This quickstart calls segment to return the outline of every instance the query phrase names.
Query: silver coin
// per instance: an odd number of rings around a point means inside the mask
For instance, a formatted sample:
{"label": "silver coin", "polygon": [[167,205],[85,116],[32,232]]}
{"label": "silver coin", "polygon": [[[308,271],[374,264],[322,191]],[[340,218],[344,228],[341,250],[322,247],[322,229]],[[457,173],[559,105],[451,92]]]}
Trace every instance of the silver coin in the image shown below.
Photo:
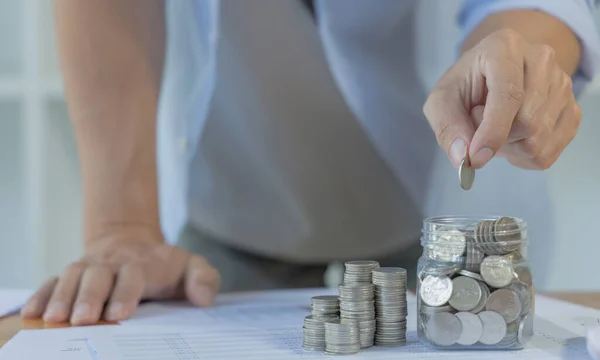
{"label": "silver coin", "polygon": [[483,311],[477,315],[482,322],[483,326],[483,330],[481,338],[479,340],[482,344],[489,345],[494,345],[500,342],[506,335],[507,325],[504,319],[501,315],[496,312],[492,311]]}
{"label": "silver coin", "polygon": [[519,325],[518,334],[518,340],[520,344],[524,346],[530,341],[534,334],[534,317],[533,313],[530,313],[524,317],[521,321]]}
{"label": "silver coin", "polygon": [[512,290],[518,295],[521,306],[521,311],[520,315],[523,316],[531,311],[531,292],[529,286],[519,281],[515,281],[504,288]]}
{"label": "silver coin", "polygon": [[486,303],[486,310],[490,311],[494,311],[500,314],[504,319],[507,324],[514,322],[520,316],[522,308],[518,295],[515,291],[508,289],[500,289],[491,293]]}
{"label": "silver coin", "polygon": [[521,247],[522,235],[518,222],[514,218],[508,217],[501,217],[500,219],[496,220],[493,227],[496,255],[507,254],[516,251]]}
{"label": "silver coin", "polygon": [[420,304],[420,312],[427,315],[432,315],[439,312],[445,312],[454,313],[457,311],[453,307],[449,305],[445,306],[435,307],[428,306],[424,304]]}
{"label": "silver coin", "polygon": [[475,170],[471,166],[469,158],[467,154],[462,160],[459,166],[458,172],[459,180],[460,185],[463,190],[467,190],[471,189],[474,181],[475,175]]}
{"label": "silver coin", "polygon": [[455,314],[461,322],[462,326],[462,332],[459,338],[456,342],[461,345],[469,346],[477,343],[482,335],[483,329],[483,324],[480,319],[477,315],[469,312],[459,312]]}
{"label": "silver coin", "polygon": [[462,333],[462,325],[460,320],[456,315],[448,313],[436,313],[427,319],[426,328],[426,333],[430,341],[435,344],[441,346],[450,346],[456,343]]}
{"label": "silver coin", "polygon": [[465,269],[461,269],[458,273],[460,275],[466,276],[479,281],[484,281],[484,280],[480,274],[470,271],[469,271]]}
{"label": "silver coin", "polygon": [[446,304],[452,295],[453,289],[452,280],[446,276],[438,276],[428,275],[423,280],[420,286],[420,296],[422,301],[429,306],[440,306]]}
{"label": "silver coin", "polygon": [[480,301],[475,308],[471,309],[470,311],[475,314],[477,314],[484,310],[488,298],[490,294],[490,291],[487,285],[483,282],[479,282],[479,284],[482,290],[482,296]]}
{"label": "silver coin", "polygon": [[503,256],[492,255],[485,258],[481,264],[481,275],[487,284],[496,288],[501,288],[511,283],[514,278],[514,270],[512,264]]}
{"label": "silver coin", "polygon": [[458,276],[452,280],[452,293],[448,303],[454,308],[460,311],[468,311],[476,307],[481,300],[482,294],[482,290],[477,280],[464,276]]}
{"label": "silver coin", "polygon": [[461,231],[455,228],[451,228],[447,230],[441,231],[435,242],[427,245],[428,249],[431,253],[433,258],[446,262],[454,262],[461,257],[462,257],[466,249],[466,235]]}

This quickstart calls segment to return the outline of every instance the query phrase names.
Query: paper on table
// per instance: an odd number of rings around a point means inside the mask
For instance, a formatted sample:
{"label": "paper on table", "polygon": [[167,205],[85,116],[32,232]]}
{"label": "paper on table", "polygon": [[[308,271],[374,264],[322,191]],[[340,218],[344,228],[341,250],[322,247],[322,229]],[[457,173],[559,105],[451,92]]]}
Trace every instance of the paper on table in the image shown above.
{"label": "paper on table", "polygon": [[[339,356],[326,356],[319,352],[309,352],[302,349],[302,320],[309,312],[310,297],[319,294],[331,294],[330,290],[312,289],[312,290],[263,292],[225,295],[219,298],[216,306],[209,309],[201,309],[181,304],[150,304],[142,306],[134,318],[120,326],[77,328],[83,331],[55,336],[54,341],[62,348],[71,341],[80,339],[79,347],[88,346],[89,352],[80,351],[77,357],[67,357],[61,352],[52,349],[49,337],[56,330],[22,331],[8,348],[14,355],[20,349],[28,351],[31,356],[23,358],[38,358],[29,347],[33,344],[45,344],[49,350],[44,353],[46,359],[67,360],[185,360],[213,359],[232,360],[244,359],[257,360],[288,360],[302,358],[327,359],[339,359]],[[584,336],[587,326],[593,323],[592,319],[600,318],[600,311],[553,300],[539,296],[536,300],[536,334],[527,348],[521,351],[433,351],[416,340],[416,321],[413,315],[408,318],[408,342],[406,347],[375,347],[363,350],[350,359],[398,359],[399,355],[406,360],[436,358],[443,354],[443,359],[480,359],[484,357],[494,360],[517,359],[559,359],[578,360],[589,359],[585,346]],[[409,314],[414,314],[416,303],[414,296],[409,296]],[[0,360],[12,359],[0,350]]]}
{"label": "paper on table", "polygon": [[22,330],[0,349],[0,360],[33,359],[56,360],[100,360],[95,353],[95,351],[91,345],[89,338],[95,331],[102,331],[101,327],[94,329],[82,327],[76,328],[62,328],[42,330]]}
{"label": "paper on table", "polygon": [[[165,334],[161,341],[166,349],[168,343],[174,343],[173,348],[188,352],[186,359],[237,359],[243,354],[244,359],[290,359],[307,357],[318,358],[335,358],[335,356],[325,356],[317,352],[304,351],[301,347],[303,317],[309,313],[310,296],[335,293],[330,290],[318,289],[282,291],[230,294],[220,297],[216,307],[208,309],[199,309],[181,304],[150,304],[143,306],[133,319],[126,321],[127,325],[163,326],[158,332],[149,328],[142,332],[125,326],[115,331],[115,337],[125,336],[142,342],[150,340],[154,342]],[[600,319],[600,311],[538,296],[536,300],[536,334],[527,348],[521,351],[485,352],[487,359],[588,359],[584,338],[587,327],[593,323],[592,319]],[[440,353],[420,344],[416,338],[416,318],[408,315],[408,346],[396,348],[373,347],[362,351],[352,357],[358,359],[396,359],[400,353],[404,359],[418,359],[438,357]],[[444,359],[481,359],[483,351],[448,351],[444,353]],[[408,296],[409,315],[415,313],[416,297]],[[130,354],[137,350],[126,348]],[[171,359],[165,354],[160,354],[165,359]]]}
{"label": "paper on table", "polygon": [[25,304],[27,300],[33,293],[33,291],[28,289],[0,289],[0,318],[14,313],[20,311],[21,307]]}

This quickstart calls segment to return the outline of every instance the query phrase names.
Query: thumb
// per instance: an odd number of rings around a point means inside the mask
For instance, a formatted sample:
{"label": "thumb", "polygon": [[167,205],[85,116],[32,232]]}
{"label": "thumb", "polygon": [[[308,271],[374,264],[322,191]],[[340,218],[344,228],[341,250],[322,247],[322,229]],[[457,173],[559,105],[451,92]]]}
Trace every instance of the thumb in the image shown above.
{"label": "thumb", "polygon": [[426,102],[423,109],[425,115],[436,136],[439,146],[444,150],[454,166],[458,167],[463,157],[467,155],[467,150],[473,136],[475,129],[471,116],[465,107],[458,91],[440,90],[435,90],[429,97]]}
{"label": "thumb", "polygon": [[217,270],[210,265],[204,258],[193,255],[189,259],[185,270],[184,281],[185,294],[188,300],[196,306],[205,307],[211,306],[214,302],[214,299],[220,287],[220,276]]}

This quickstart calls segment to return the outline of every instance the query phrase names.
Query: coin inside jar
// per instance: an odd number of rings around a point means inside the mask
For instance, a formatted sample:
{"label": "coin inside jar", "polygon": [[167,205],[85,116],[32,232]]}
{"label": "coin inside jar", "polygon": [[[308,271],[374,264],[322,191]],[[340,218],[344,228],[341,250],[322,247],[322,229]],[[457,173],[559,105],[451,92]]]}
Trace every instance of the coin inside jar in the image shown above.
{"label": "coin inside jar", "polygon": [[476,307],[480,302],[482,295],[482,290],[478,282],[478,281],[466,276],[458,276],[452,280],[452,294],[449,300],[449,304],[454,308],[460,311],[468,311]]}
{"label": "coin inside jar", "polygon": [[486,310],[494,311],[500,314],[504,319],[507,324],[514,322],[521,315],[522,306],[517,293],[509,289],[500,289],[491,293],[486,303]]}
{"label": "coin inside jar", "polygon": [[453,288],[452,280],[446,276],[441,276],[427,275],[423,280],[420,286],[420,295],[423,302],[430,306],[440,306],[446,304],[449,300],[452,294]]}
{"label": "coin inside jar", "polygon": [[460,320],[456,315],[448,313],[437,313],[428,318],[426,325],[426,333],[432,343],[441,346],[450,346],[456,343],[462,333],[462,325]]}
{"label": "coin inside jar", "polygon": [[502,256],[493,255],[485,258],[481,264],[481,275],[487,284],[496,288],[501,288],[510,284],[514,277],[514,270],[512,264]]}
{"label": "coin inside jar", "polygon": [[461,322],[462,326],[462,330],[461,334],[459,338],[456,342],[461,345],[468,346],[473,345],[478,342],[482,335],[483,329],[483,324],[480,319],[477,315],[470,312],[459,312],[455,314]]}
{"label": "coin inside jar", "polygon": [[488,345],[494,345],[500,342],[506,335],[507,325],[504,319],[501,315],[496,312],[492,311],[484,311],[478,314],[478,315],[483,325],[482,337],[478,340],[483,344]]}

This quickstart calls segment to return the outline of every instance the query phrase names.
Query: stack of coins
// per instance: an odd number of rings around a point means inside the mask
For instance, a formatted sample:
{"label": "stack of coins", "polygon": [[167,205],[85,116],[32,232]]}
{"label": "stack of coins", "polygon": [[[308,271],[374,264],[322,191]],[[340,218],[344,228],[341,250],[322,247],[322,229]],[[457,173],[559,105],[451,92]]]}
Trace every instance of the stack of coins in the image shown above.
{"label": "stack of coins", "polygon": [[317,319],[314,316],[310,315],[305,317],[304,321],[303,332],[303,347],[305,350],[316,351],[324,351],[326,346],[325,335],[325,321],[339,320],[338,316],[323,316]]}
{"label": "stack of coins", "polygon": [[[419,332],[432,344],[439,347],[460,346],[467,347],[477,345],[499,348],[522,347],[533,335],[533,318],[532,314],[533,296],[530,272],[524,262],[521,250],[523,235],[516,220],[508,217],[503,217],[496,220],[487,220],[479,222],[472,229],[460,229],[464,237],[464,241],[452,230],[452,246],[449,247],[448,236],[440,236],[441,251],[436,251],[436,240],[431,240],[426,246],[433,256],[419,272]],[[445,255],[443,260],[452,258],[452,264],[440,260],[440,254]],[[465,243],[466,255],[460,250]]]}
{"label": "stack of coins", "polygon": [[406,331],[407,301],[406,297],[407,287],[406,281],[407,273],[405,269],[393,267],[381,267],[373,271],[373,282],[375,289],[376,329],[375,336],[375,344],[390,346],[394,345],[399,346],[406,344]]}
{"label": "stack of coins", "polygon": [[349,261],[345,263],[344,281],[343,279],[343,284],[358,283],[372,283],[372,271],[380,267],[379,263],[376,261]]}
{"label": "stack of coins", "polygon": [[325,352],[328,354],[341,354],[346,355],[358,353],[361,349],[360,337],[358,325],[356,321],[345,321],[340,319],[338,320],[333,320],[325,322]]}
{"label": "stack of coins", "polygon": [[311,298],[311,312],[312,316],[316,319],[324,318],[328,318],[332,316],[339,316],[340,308],[339,297],[332,295],[323,295],[321,296],[315,296]]}
{"label": "stack of coins", "polygon": [[373,346],[375,333],[375,315],[374,292],[374,287],[372,283],[358,282],[354,283],[344,284],[339,286],[340,315],[341,320],[356,320],[360,331],[360,342],[362,348],[367,348]]}
{"label": "stack of coins", "polygon": [[311,315],[304,318],[303,335],[303,348],[306,350],[325,350],[325,321],[338,320],[340,310],[338,297],[331,295],[324,295],[320,296],[315,296],[311,298]]}

